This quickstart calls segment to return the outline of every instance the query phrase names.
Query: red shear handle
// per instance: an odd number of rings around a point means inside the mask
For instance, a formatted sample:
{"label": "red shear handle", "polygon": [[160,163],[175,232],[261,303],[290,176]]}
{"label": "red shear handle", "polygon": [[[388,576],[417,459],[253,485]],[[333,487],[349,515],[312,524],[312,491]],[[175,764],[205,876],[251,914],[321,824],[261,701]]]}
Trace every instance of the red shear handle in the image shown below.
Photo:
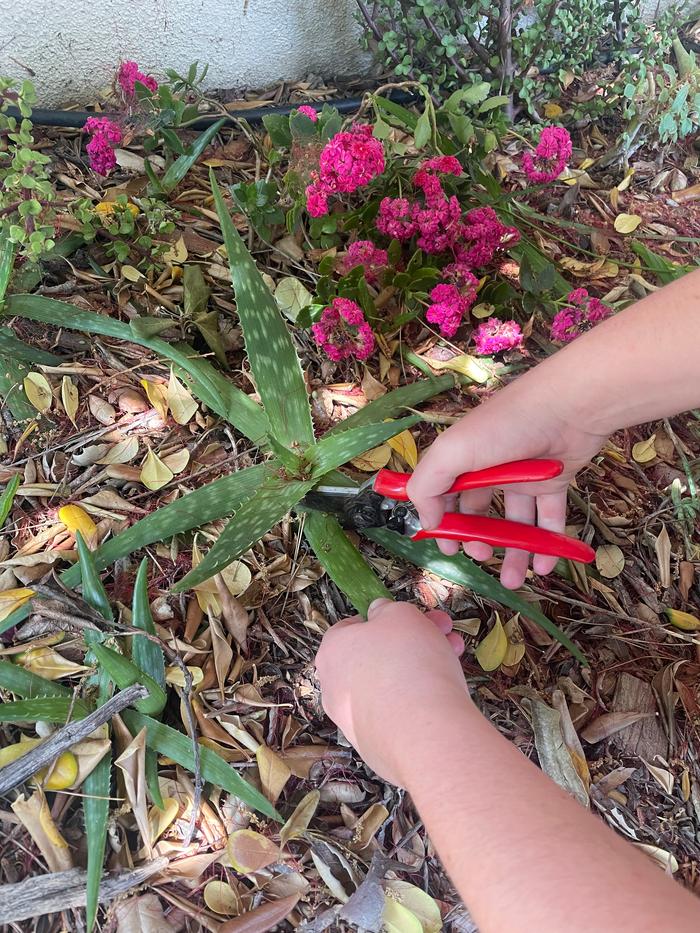
{"label": "red shear handle", "polygon": [[[507,463],[484,469],[460,474],[447,492],[455,493],[477,488],[493,486],[498,487],[509,484],[544,481],[554,478],[563,472],[563,464],[560,460],[546,459],[527,459]],[[411,475],[383,469],[378,472],[374,482],[374,491],[385,497],[402,501],[408,501],[406,487]]]}
{"label": "red shear handle", "polygon": [[562,534],[545,530],[537,527],[502,519],[455,513],[446,513],[437,529],[421,530],[414,536],[413,540],[433,538],[483,542],[496,547],[509,547],[544,555],[559,557],[585,563],[591,563],[595,557],[595,550],[585,543]]}

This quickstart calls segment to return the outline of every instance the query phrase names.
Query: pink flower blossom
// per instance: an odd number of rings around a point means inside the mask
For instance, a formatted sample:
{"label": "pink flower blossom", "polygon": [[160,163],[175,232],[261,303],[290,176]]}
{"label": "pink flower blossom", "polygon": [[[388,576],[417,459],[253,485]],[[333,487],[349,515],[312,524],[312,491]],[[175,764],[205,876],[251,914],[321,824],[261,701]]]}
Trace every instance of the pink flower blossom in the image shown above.
{"label": "pink flower blossom", "polygon": [[114,146],[119,144],[122,138],[122,131],[118,124],[105,117],[90,117],[86,122],[84,128],[92,137],[85,148],[90,161],[90,167],[98,174],[105,176],[116,166],[116,156],[114,150]]}
{"label": "pink flower blossom", "polygon": [[[347,132],[340,132],[334,135],[325,146],[320,155],[318,178],[311,187],[311,209],[309,205],[309,189],[307,188],[307,208],[313,216],[320,216],[327,211],[327,197],[333,194],[351,193],[370,182],[384,171],[385,165],[383,143],[372,136],[372,126],[360,123]],[[321,210],[324,195],[326,199],[326,211]],[[312,210],[321,212],[313,215]]]}
{"label": "pink flower blossom", "polygon": [[348,246],[346,255],[341,264],[341,271],[346,274],[358,266],[363,266],[365,277],[368,283],[374,285],[378,284],[380,272],[388,266],[388,258],[387,251],[377,247],[369,240],[356,240]]}
{"label": "pink flower blossom", "polygon": [[122,139],[122,132],[121,128],[118,124],[106,117],[89,117],[84,125],[85,131],[92,135],[101,135],[110,143],[118,144]]}
{"label": "pink flower blossom", "polygon": [[403,242],[411,239],[418,229],[414,217],[413,205],[405,198],[398,198],[384,197],[381,202],[378,215],[376,219],[376,228],[380,233]]}
{"label": "pink flower blossom", "polygon": [[441,335],[447,338],[452,338],[460,325],[464,316],[469,310],[476,298],[475,279],[466,292],[462,291],[454,284],[443,283],[439,284],[432,289],[430,296],[432,303],[426,311],[426,320],[438,326]]}
{"label": "pink flower blossom", "polygon": [[86,147],[90,162],[90,166],[98,175],[107,176],[116,165],[116,155],[106,136],[96,133],[88,143]]}
{"label": "pink flower blossom", "polygon": [[330,306],[325,308],[318,323],[312,325],[312,331],[318,345],[324,350],[331,360],[338,362],[348,358],[354,358],[365,361],[375,349],[375,338],[370,326],[366,321],[361,308],[353,300],[338,297],[333,299]]}
{"label": "pink flower blossom", "polygon": [[426,195],[425,187],[428,178],[435,178],[439,186],[439,181],[436,177],[437,174],[449,174],[457,177],[462,174],[462,167],[458,159],[453,156],[439,156],[427,160],[420,164],[416,172],[413,177],[413,183],[415,187],[423,189]]}
{"label": "pink flower blossom", "polygon": [[158,84],[152,76],[145,75],[140,71],[136,62],[132,61],[123,61],[120,66],[117,73],[117,81],[125,97],[129,99],[133,97],[135,93],[135,84],[137,81],[142,84],[153,93],[158,90]]}
{"label": "pink flower blossom", "polygon": [[305,116],[315,124],[318,120],[318,113],[312,106],[306,105],[302,105],[297,108],[297,112]]}
{"label": "pink flower blossom", "polygon": [[305,191],[306,199],[306,208],[309,214],[313,217],[318,217],[326,215],[329,211],[328,198],[328,193],[321,185],[317,178],[311,185],[307,186]]}
{"label": "pink flower blossom", "polygon": [[571,292],[567,298],[569,304],[558,312],[552,321],[550,335],[552,340],[568,343],[583,333],[613,314],[614,310],[595,297],[591,297],[586,288],[580,288]]}
{"label": "pink flower blossom", "polygon": [[455,251],[457,261],[471,268],[479,268],[489,264],[498,250],[507,248],[518,242],[521,233],[515,228],[504,225],[491,207],[475,208],[468,212],[459,232],[459,241],[456,246]]}
{"label": "pink flower blossom", "polygon": [[528,151],[524,153],[522,162],[524,171],[530,181],[535,184],[547,183],[556,180],[565,168],[572,154],[572,142],[568,131],[561,127],[551,126],[543,129],[538,143],[534,151],[534,159],[532,153]]}
{"label": "pink flower blossom", "polygon": [[479,281],[466,264],[459,262],[454,262],[444,267],[443,274],[447,279],[452,281],[462,289],[468,287],[474,289],[475,293],[474,297],[476,297],[476,291]]}
{"label": "pink flower blossom", "polygon": [[497,318],[492,317],[481,323],[474,331],[473,336],[476,353],[482,355],[491,355],[521,347],[523,339],[523,335],[520,327],[514,320],[502,321]]}
{"label": "pink flower blossom", "polygon": [[448,198],[443,197],[440,201],[432,201],[428,207],[416,210],[414,215],[418,231],[417,245],[427,253],[434,254],[443,252],[453,247],[460,232],[461,206],[455,195]]}

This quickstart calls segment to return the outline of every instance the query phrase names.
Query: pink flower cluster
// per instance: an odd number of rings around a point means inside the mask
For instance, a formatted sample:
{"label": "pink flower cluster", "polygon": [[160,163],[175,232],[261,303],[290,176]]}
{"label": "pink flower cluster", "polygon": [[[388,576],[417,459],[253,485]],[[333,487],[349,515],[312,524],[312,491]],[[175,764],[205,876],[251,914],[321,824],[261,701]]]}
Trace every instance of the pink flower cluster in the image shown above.
{"label": "pink flower cluster", "polygon": [[431,303],[426,312],[426,320],[438,326],[441,335],[449,339],[453,337],[461,323],[464,315],[468,313],[476,298],[478,281],[471,273],[466,273],[472,281],[466,283],[466,288],[460,289],[456,284],[442,283],[435,286],[430,293]]}
{"label": "pink flower cluster", "polygon": [[308,105],[302,105],[297,108],[297,112],[305,116],[315,124],[318,120],[318,112],[312,107]]}
{"label": "pink flower cluster", "polygon": [[460,227],[458,240],[455,245],[455,255],[458,262],[470,268],[480,268],[490,263],[498,250],[507,248],[517,243],[520,238],[520,233],[516,228],[506,226],[501,222],[493,209],[489,206],[470,210],[465,216],[465,221]]}
{"label": "pink flower cluster", "polygon": [[328,213],[328,198],[335,194],[352,193],[358,188],[369,184],[374,178],[383,173],[385,166],[384,151],[382,142],[372,136],[372,126],[365,124],[358,124],[351,131],[336,133],[322,150],[319,161],[319,172],[312,174],[312,182],[306,189],[306,204],[309,215],[317,217]]}
{"label": "pink flower cluster", "polygon": [[492,355],[509,350],[520,348],[524,339],[520,326],[514,320],[502,321],[497,318],[492,317],[482,322],[473,333],[473,337],[476,353],[480,355]]}
{"label": "pink flower cluster", "polygon": [[346,255],[341,263],[341,272],[346,274],[358,266],[363,266],[366,281],[372,285],[378,284],[380,273],[388,266],[388,258],[387,251],[377,247],[369,240],[356,240],[348,246]]}
{"label": "pink flower cluster", "polygon": [[572,143],[571,138],[567,130],[561,127],[551,126],[543,129],[538,143],[534,151],[534,155],[528,151],[523,154],[523,169],[529,180],[535,184],[547,183],[556,180],[565,168],[572,155]]}
{"label": "pink flower cluster", "polygon": [[158,88],[158,84],[154,78],[141,72],[136,62],[132,61],[123,61],[120,66],[117,73],[117,81],[124,95],[127,100],[133,98],[135,93],[135,84],[137,81],[142,84],[154,94]]}
{"label": "pink flower cluster", "polygon": [[353,300],[337,297],[331,301],[331,305],[325,308],[319,321],[312,326],[312,331],[317,343],[326,353],[330,359],[339,362],[348,358],[354,358],[365,361],[375,349],[375,338],[370,326],[366,321],[362,310]]}
{"label": "pink flower cluster", "polygon": [[570,303],[557,313],[552,322],[550,334],[552,340],[568,343],[600,322],[613,314],[613,309],[606,305],[598,299],[589,295],[587,289],[581,288],[571,291],[566,300]]}
{"label": "pink flower cluster", "polygon": [[98,174],[105,176],[116,166],[116,156],[113,148],[120,143],[122,138],[122,131],[118,124],[106,117],[91,117],[85,123],[84,130],[90,134],[91,138],[86,147],[90,162],[90,167]]}

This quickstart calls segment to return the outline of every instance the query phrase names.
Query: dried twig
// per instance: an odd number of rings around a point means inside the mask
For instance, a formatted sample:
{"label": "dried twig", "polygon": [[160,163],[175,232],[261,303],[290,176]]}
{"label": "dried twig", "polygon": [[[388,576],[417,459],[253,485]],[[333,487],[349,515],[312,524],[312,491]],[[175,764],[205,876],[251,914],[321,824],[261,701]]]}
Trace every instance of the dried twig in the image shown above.
{"label": "dried twig", "polygon": [[10,764],[0,770],[0,797],[22,783],[42,768],[54,761],[60,754],[88,736],[96,729],[108,722],[113,716],[138,700],[148,696],[148,689],[140,684],[135,684],[118,693],[92,713],[83,719],[71,722],[56,731],[44,742]]}
{"label": "dried twig", "polygon": [[[36,917],[86,905],[86,872],[76,868],[68,871],[29,877],[18,883],[0,886],[0,924],[10,924]],[[99,902],[109,901],[120,894],[140,885],[167,866],[169,859],[162,857],[145,863],[134,870],[105,876],[100,883]]]}

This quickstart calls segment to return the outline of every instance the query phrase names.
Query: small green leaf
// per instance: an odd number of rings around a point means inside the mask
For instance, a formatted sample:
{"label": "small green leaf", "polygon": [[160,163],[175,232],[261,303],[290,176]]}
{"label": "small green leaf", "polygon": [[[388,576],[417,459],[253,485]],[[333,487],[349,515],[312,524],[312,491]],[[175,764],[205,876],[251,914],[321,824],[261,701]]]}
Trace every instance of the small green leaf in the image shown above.
{"label": "small green leaf", "polygon": [[102,876],[108,828],[111,784],[111,753],[107,753],[82,783],[83,809],[87,847],[86,914],[86,925],[89,933],[94,927],[97,912],[100,884]]}
{"label": "small green leaf", "polygon": [[419,150],[424,148],[430,140],[432,129],[428,109],[426,109],[419,118],[416,124],[414,134],[414,141],[415,147]]}
{"label": "small green leaf", "polygon": [[[214,752],[202,745],[199,751],[202,776],[204,780],[224,789],[263,814],[282,823],[282,817],[263,795],[237,773],[235,769]],[[133,710],[123,710],[122,716],[133,736],[145,727],[147,731],[147,744],[152,747],[160,754],[169,758],[190,771],[194,771],[194,755],[190,738],[150,717]]]}
{"label": "small green leaf", "polygon": [[365,616],[371,602],[378,598],[392,598],[390,593],[357,549],[349,540],[335,517],[325,513],[310,511],[305,516],[304,533],[319,560],[333,581],[348,598],[358,612]]}
{"label": "small green leaf", "polygon": [[109,598],[97,571],[93,555],[85,543],[80,531],[76,531],[75,536],[79,559],[79,563],[82,585],[82,594],[85,601],[108,621],[113,621],[114,617]]}
{"label": "small green leaf", "polygon": [[16,492],[20,485],[21,481],[19,474],[15,474],[11,478],[0,496],[0,530],[1,530],[11,510]]}
{"label": "small green leaf", "polygon": [[498,95],[484,100],[478,108],[478,113],[484,113],[494,109],[508,104],[510,100],[509,96],[505,95]]}
{"label": "small green leaf", "polygon": [[158,194],[168,194],[176,188],[199,158],[207,147],[227,121],[226,118],[222,118],[207,128],[189,148],[187,152],[179,157],[167,170],[159,180],[159,189]]}

